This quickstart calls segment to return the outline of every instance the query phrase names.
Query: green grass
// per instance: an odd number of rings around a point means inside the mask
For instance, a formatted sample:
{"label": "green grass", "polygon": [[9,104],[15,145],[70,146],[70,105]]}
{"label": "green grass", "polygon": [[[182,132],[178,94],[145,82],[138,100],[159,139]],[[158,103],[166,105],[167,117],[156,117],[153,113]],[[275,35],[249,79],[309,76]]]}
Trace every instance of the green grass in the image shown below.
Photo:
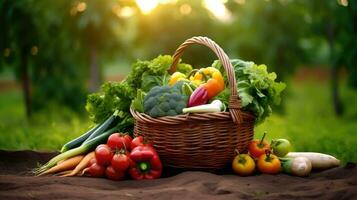
{"label": "green grass", "polygon": [[285,138],[290,140],[295,151],[307,151],[327,153],[336,156],[345,162],[350,161],[356,162],[357,160],[357,129],[357,92],[342,86],[341,94],[345,107],[345,114],[341,117],[336,117],[333,111],[329,86],[311,82],[302,84],[289,84],[288,92],[288,96],[284,99],[285,103],[285,114],[275,114],[262,124],[255,129],[255,138],[261,137],[263,131],[268,130],[268,139],[275,138]]}
{"label": "green grass", "polygon": [[[311,82],[301,84],[289,83],[287,94],[285,98],[284,114],[280,114],[276,113],[255,129],[255,138],[261,137],[263,131],[268,130],[268,139],[275,138],[286,138],[290,140],[293,146],[295,151],[306,151],[321,152],[331,154],[337,157],[345,162],[350,161],[357,162],[357,119],[357,92],[342,86],[341,94],[345,107],[345,114],[341,117],[336,117],[333,112],[329,88],[329,85]],[[8,149],[13,150],[22,149],[45,150],[58,150],[62,144],[86,131],[91,125],[88,119],[84,116],[80,116],[66,109],[53,107],[50,112],[36,114],[30,122],[27,122],[24,117],[24,109],[20,91],[0,93],[0,149]]]}
{"label": "green grass", "polygon": [[89,121],[75,113],[63,107],[60,108],[52,106],[50,111],[35,114],[31,120],[27,121],[25,118],[23,102],[20,91],[10,91],[12,92],[0,93],[0,149],[15,150],[22,149],[45,150],[59,150],[62,144],[74,137],[78,136],[90,127]]}

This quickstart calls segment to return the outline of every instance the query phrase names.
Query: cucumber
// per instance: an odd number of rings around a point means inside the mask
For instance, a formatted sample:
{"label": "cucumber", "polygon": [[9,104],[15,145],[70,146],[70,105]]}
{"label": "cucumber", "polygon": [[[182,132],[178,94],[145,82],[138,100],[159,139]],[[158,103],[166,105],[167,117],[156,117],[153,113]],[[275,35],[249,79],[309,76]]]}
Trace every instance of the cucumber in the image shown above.
{"label": "cucumber", "polygon": [[83,143],[84,144],[88,142],[88,141],[100,135],[109,128],[109,127],[112,123],[116,117],[118,112],[116,110],[108,119],[101,124],[100,125]]}
{"label": "cucumber", "polygon": [[60,151],[62,153],[79,146],[96,130],[100,125],[97,125],[85,133],[78,137],[70,141],[63,145]]}

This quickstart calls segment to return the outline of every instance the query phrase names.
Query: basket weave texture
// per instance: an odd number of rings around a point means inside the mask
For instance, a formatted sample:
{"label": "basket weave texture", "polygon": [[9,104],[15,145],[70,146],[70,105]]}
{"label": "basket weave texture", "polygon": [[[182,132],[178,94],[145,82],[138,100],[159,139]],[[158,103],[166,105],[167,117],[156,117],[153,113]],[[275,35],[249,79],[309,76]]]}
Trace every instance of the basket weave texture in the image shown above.
{"label": "basket weave texture", "polygon": [[131,113],[135,119],[134,136],[143,135],[148,141],[152,142],[165,166],[190,169],[212,170],[221,169],[232,161],[235,155],[235,150],[244,151],[253,137],[254,131],[254,122],[255,118],[252,114],[245,112],[240,109],[240,102],[237,93],[236,82],[234,70],[225,52],[213,41],[206,37],[194,37],[187,40],[178,47],[173,57],[173,62],[168,71],[172,73],[176,71],[176,67],[185,48],[193,44],[200,44],[209,47],[217,56],[221,62],[227,74],[230,90],[229,112],[205,113],[186,114],[182,115],[153,118],[144,113],[139,113],[131,108]]}

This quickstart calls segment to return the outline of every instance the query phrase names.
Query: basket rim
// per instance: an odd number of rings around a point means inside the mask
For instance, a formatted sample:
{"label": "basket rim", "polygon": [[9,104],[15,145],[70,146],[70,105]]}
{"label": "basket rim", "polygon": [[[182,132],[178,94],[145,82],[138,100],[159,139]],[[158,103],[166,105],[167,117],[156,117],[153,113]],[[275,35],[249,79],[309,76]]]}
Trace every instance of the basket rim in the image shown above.
{"label": "basket rim", "polygon": [[[143,123],[152,124],[170,124],[168,125],[176,124],[180,124],[189,122],[193,120],[199,121],[220,120],[231,120],[233,123],[233,120],[230,112],[225,112],[203,113],[190,113],[173,116],[169,116],[161,117],[154,118],[144,113],[141,113],[137,111],[130,107],[130,111],[135,120]],[[255,116],[249,112],[245,111],[241,111],[241,115],[243,119],[242,123],[255,121]]]}

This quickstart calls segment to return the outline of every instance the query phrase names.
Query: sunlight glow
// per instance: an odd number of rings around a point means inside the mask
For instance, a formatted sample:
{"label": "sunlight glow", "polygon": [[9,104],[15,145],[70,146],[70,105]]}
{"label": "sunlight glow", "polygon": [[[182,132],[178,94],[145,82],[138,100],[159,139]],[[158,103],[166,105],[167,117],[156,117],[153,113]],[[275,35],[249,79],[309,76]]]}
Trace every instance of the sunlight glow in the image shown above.
{"label": "sunlight glow", "polygon": [[204,0],[203,2],[203,6],[209,10],[216,18],[224,22],[226,22],[230,20],[231,18],[231,14],[229,10],[225,7],[224,2],[225,1],[219,0]]}
{"label": "sunlight glow", "polygon": [[135,10],[131,7],[128,6],[124,7],[121,9],[120,16],[126,18],[128,18],[134,15],[135,14]]}
{"label": "sunlight glow", "polygon": [[120,5],[116,5],[112,7],[112,11],[116,16],[120,18],[120,17],[127,18],[132,17],[135,13],[135,9],[132,7],[127,6],[123,7],[118,6]]}
{"label": "sunlight glow", "polygon": [[148,14],[158,5],[159,1],[157,0],[136,0],[136,4],[138,5],[140,9],[144,14]]}
{"label": "sunlight glow", "polygon": [[85,11],[87,6],[85,2],[79,2],[77,5],[77,10],[78,12],[82,12]]}
{"label": "sunlight glow", "polygon": [[159,3],[162,4],[175,3],[177,3],[178,0],[159,0]]}
{"label": "sunlight glow", "polygon": [[180,13],[184,15],[189,15],[191,13],[192,9],[190,5],[188,4],[184,4],[180,6]]}
{"label": "sunlight glow", "polygon": [[339,4],[346,7],[348,6],[348,0],[339,0]]}
{"label": "sunlight glow", "polygon": [[245,0],[235,0],[236,2],[237,3],[241,5],[245,4]]}

